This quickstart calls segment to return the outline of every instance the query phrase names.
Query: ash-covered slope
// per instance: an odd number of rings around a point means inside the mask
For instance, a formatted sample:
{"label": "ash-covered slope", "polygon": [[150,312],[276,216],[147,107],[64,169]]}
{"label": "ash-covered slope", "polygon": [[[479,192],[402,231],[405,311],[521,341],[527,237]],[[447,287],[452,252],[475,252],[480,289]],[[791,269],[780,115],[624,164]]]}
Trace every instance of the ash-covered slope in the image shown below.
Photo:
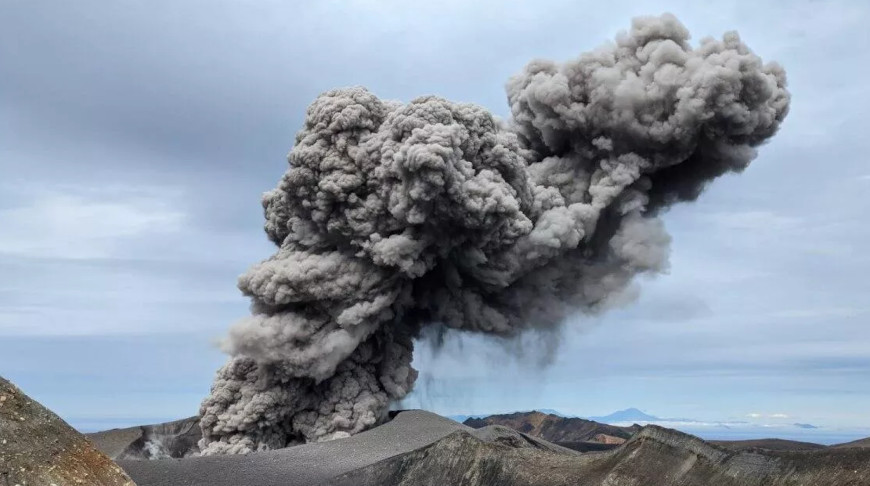
{"label": "ash-covered slope", "polygon": [[750,452],[731,451],[711,445],[693,436],[655,426],[647,426],[626,443],[612,451],[582,454],[562,454],[527,448],[513,448],[504,444],[483,442],[467,432],[457,431],[427,447],[401,455],[344,475],[337,484],[360,486],[388,485],[407,486],[422,486],[448,484],[461,484],[465,486],[514,485],[552,486],[569,484],[579,486],[860,486],[870,485],[870,449],[829,449],[805,452],[762,451]]}
{"label": "ash-covered slope", "polygon": [[[730,449],[711,444],[690,435],[656,426],[637,427],[637,432],[624,443],[608,451],[580,453],[500,424],[492,424],[475,429],[427,412],[405,410],[383,425],[349,438],[245,455],[194,457],[145,461],[118,461],[141,486],[238,486],[336,485],[341,486],[427,486],[460,484],[466,486],[545,486],[566,484],[587,486],[870,486],[870,448],[828,448],[806,451],[767,450],[753,447]],[[164,425],[148,427],[170,430]]]}
{"label": "ash-covered slope", "polygon": [[815,443],[781,439],[769,438],[763,439],[739,440],[730,441],[726,440],[710,441],[710,443],[727,449],[747,451],[757,449],[761,449],[781,451],[800,451],[825,449],[827,446]]}
{"label": "ash-covered slope", "polygon": [[866,438],[844,443],[831,446],[833,448],[870,448],[870,438]]}
{"label": "ash-covered slope", "polygon": [[371,466],[429,447],[445,437],[458,432],[466,435],[477,443],[495,444],[506,450],[519,449],[549,455],[579,456],[576,452],[501,426],[490,426],[475,430],[453,421],[428,412],[412,410],[399,412],[394,419],[378,427],[349,438],[317,443],[311,443],[273,451],[258,452],[242,455],[191,457],[183,459],[141,460],[124,460],[118,461],[141,486],[166,486],[183,484],[189,486],[235,486],[244,484],[250,486],[277,486],[345,484]]}
{"label": "ash-covered slope", "polygon": [[650,425],[621,447],[609,453],[587,471],[591,476],[600,478],[602,482],[579,482],[580,485],[617,484],[644,484],[692,486],[712,485],[731,486],[823,486],[870,485],[870,450],[840,451],[832,449],[809,451],[778,451],[766,450],[736,451],[723,449],[681,432]]}
{"label": "ash-covered slope", "polygon": [[55,486],[77,485],[98,486],[136,486],[121,469],[82,435],[53,413],[26,395],[14,385],[0,377],[0,485]]}
{"label": "ash-covered slope", "polygon": [[490,425],[499,425],[509,427],[520,432],[552,442],[561,443],[584,442],[596,442],[603,441],[603,436],[624,439],[628,439],[640,430],[640,426],[624,427],[615,426],[578,418],[568,418],[536,411],[494,415],[482,418],[469,418],[463,424],[473,428],[478,428]]}
{"label": "ash-covered slope", "polygon": [[431,413],[420,411],[404,411],[383,425],[349,438],[301,445],[278,450],[251,453],[247,455],[222,455],[148,461],[136,460],[120,460],[119,464],[134,478],[139,486],[240,486],[309,486],[327,484],[343,474],[365,467],[396,455],[404,454],[429,445],[458,430],[472,431],[461,424]]}
{"label": "ash-covered slope", "polygon": [[467,486],[556,485],[574,484],[583,473],[583,465],[589,461],[582,454],[549,452],[534,448],[515,447],[503,443],[483,441],[466,431],[457,431],[428,446],[343,475],[333,483],[337,486],[385,486],[390,485],[413,486],[459,485]]}

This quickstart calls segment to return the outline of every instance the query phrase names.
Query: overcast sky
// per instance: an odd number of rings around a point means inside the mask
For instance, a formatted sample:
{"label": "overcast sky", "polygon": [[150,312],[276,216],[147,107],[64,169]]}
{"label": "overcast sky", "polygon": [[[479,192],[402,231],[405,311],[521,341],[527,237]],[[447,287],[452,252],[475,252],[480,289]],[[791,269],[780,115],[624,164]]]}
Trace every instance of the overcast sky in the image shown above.
{"label": "overcast sky", "polygon": [[235,287],[236,275],[273,251],[263,233],[259,194],[277,184],[307,105],[320,92],[338,86],[364,85],[383,98],[406,100],[426,93],[479,104],[507,117],[503,83],[535,56],[566,61],[609,40],[637,15],[673,12],[698,39],[736,29],[758,55],[786,66],[793,107],[782,129],[744,174],[718,179],[697,203],[677,206],[664,217],[673,238],[670,273],[638,283],[640,298],[626,307],[598,317],[573,316],[550,366],[542,367],[532,338],[524,342],[522,358],[506,363],[498,343],[452,335],[440,351],[418,346],[419,390],[405,403],[447,414],[549,408],[582,415],[600,415],[633,405],[658,415],[706,419],[805,422],[832,428],[870,426],[870,198],[868,111],[870,107],[870,3],[858,1],[635,2],[376,1],[316,2],[260,1],[79,1],[0,0],[0,373],[80,428],[164,420],[194,414],[224,356],[213,345],[230,324],[247,313],[247,303]]}

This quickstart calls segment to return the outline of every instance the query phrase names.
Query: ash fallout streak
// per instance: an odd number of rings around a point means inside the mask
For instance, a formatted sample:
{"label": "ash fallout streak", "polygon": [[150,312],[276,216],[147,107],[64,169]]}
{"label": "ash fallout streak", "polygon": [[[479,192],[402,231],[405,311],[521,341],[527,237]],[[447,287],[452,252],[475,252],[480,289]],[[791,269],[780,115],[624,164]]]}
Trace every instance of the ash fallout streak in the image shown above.
{"label": "ash fallout streak", "polygon": [[232,326],[224,345],[231,358],[218,372],[210,394],[201,404],[202,454],[244,453],[348,436],[383,421],[390,402],[408,395],[418,374],[411,366],[414,339],[428,325],[509,337],[530,329],[558,329],[568,312],[599,310],[614,302],[637,274],[665,269],[670,239],[657,215],[672,203],[695,200],[708,182],[724,173],[743,171],[756,156],[756,147],[773,136],[788,111],[785,71],[776,64],[764,64],[732,33],[690,47],[688,30],[672,15],[634,19],[631,30],[610,43],[563,65],[537,59],[509,80],[506,87],[512,118],[502,123],[481,107],[424,95],[406,104],[382,100],[360,87],[328,91],[312,102],[278,187],[264,195],[265,230],[278,252],[241,275],[238,287],[252,299],[251,316]]}

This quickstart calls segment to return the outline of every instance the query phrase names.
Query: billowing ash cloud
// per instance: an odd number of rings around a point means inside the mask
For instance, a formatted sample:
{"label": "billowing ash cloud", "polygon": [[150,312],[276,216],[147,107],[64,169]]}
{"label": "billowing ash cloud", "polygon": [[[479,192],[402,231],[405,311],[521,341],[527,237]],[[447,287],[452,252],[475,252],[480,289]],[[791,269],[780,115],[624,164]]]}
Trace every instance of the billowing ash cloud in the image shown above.
{"label": "billowing ash cloud", "polygon": [[418,373],[411,367],[413,340],[426,325],[507,336],[529,329],[554,329],[573,310],[597,310],[613,301],[638,273],[659,271],[666,265],[669,238],[656,214],[671,203],[695,199],[707,182],[726,172],[742,171],[756,155],[755,147],[774,135],[790,104],[784,71],[776,64],[765,65],[732,33],[690,48],[687,30],[672,16],[635,19],[631,30],[607,45],[566,64],[535,60],[506,84],[513,119],[503,124],[482,108],[425,95],[406,104],[381,100],[363,88],[338,89],[321,94],[310,107],[289,157],[290,166],[277,188],[263,195],[267,235],[279,248],[275,255],[244,273],[238,285],[253,300],[252,315],[233,327],[225,345],[232,358],[218,373],[210,396],[202,403],[203,454],[239,453],[348,436],[383,421],[389,403],[407,395]]}

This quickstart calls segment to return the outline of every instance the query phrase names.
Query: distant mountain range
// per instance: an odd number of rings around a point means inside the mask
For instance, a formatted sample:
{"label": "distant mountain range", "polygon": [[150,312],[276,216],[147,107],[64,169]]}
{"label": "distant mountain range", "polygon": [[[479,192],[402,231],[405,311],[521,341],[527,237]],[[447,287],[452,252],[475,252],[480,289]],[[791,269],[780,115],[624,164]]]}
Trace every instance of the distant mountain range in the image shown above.
{"label": "distant mountain range", "polygon": [[[607,415],[601,416],[581,416],[566,414],[558,410],[542,408],[534,411],[566,418],[580,418],[606,424],[647,423],[675,423],[734,424],[748,424],[751,422],[743,421],[714,421],[685,418],[664,418],[649,414],[637,408],[633,407],[617,411]],[[449,418],[461,422],[471,418],[483,418],[491,415],[487,414],[465,415],[459,414],[457,415],[448,415]],[[819,427],[808,423],[793,423],[788,425],[802,429],[819,429]]]}
{"label": "distant mountain range", "polygon": [[[540,409],[536,412],[564,418],[577,418],[604,424],[627,427],[637,424],[641,425],[654,424],[676,429],[711,440],[751,440],[775,437],[791,440],[816,442],[824,444],[832,444],[849,441],[866,435],[870,430],[863,428],[844,429],[831,427],[822,427],[808,423],[797,422],[791,423],[775,418],[771,421],[765,421],[760,417],[744,420],[732,420],[724,421],[687,418],[674,418],[662,417],[648,413],[634,407],[630,407],[607,415],[582,417],[565,413],[555,409]],[[490,414],[449,415],[452,420],[464,423],[470,419],[490,418]]]}

